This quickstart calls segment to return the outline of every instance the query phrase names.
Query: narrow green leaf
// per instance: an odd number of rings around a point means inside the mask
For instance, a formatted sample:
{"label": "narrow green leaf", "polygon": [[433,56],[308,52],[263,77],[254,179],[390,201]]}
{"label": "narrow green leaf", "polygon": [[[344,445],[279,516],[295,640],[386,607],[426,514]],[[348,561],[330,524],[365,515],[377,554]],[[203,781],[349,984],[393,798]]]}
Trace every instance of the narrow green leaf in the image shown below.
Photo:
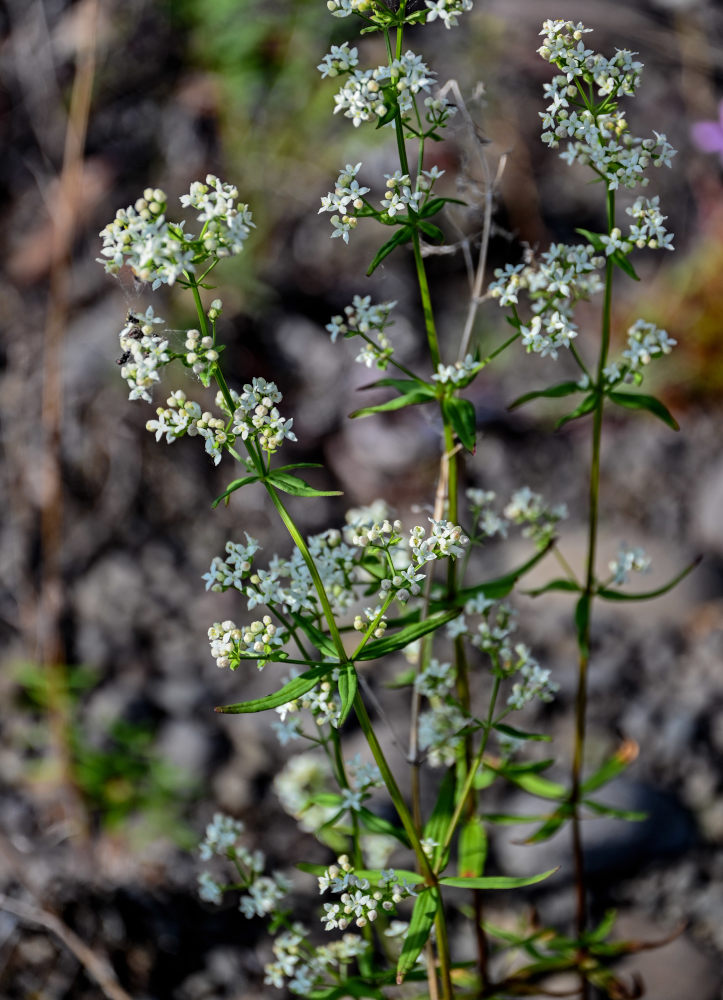
{"label": "narrow green leaf", "polygon": [[591,775],[584,781],[581,787],[581,794],[586,795],[610,782],[626,769],[638,756],[638,745],[632,740],[625,740],[614,754],[607,760]]}
{"label": "narrow green leaf", "polygon": [[519,397],[507,406],[510,411],[532,400],[543,397],[548,398],[558,398],[566,396],[582,391],[577,382],[567,381],[545,389],[528,392]]}
{"label": "narrow green leaf", "polygon": [[595,250],[601,253],[605,253],[605,245],[602,241],[601,234],[597,234],[582,228],[576,228],[575,232],[581,235],[593,246]]}
{"label": "narrow green leaf", "polygon": [[464,201],[459,199],[446,197],[436,197],[427,202],[421,210],[419,214],[421,218],[428,218],[439,212],[445,203],[451,203],[463,205],[468,204]]}
{"label": "narrow green leaf", "polygon": [[503,813],[482,813],[481,817],[488,822],[498,825],[517,825],[543,821],[548,817],[539,814],[531,815],[515,815]]}
{"label": "narrow green leaf", "polygon": [[636,281],[640,281],[640,279],[636,272],[627,255],[618,250],[616,250],[610,255],[613,263],[629,277]]}
{"label": "narrow green leaf", "polygon": [[358,418],[378,413],[394,411],[422,403],[429,402],[430,398],[429,394],[422,390],[415,389],[401,396],[394,397],[393,399],[371,406],[358,409],[348,415],[352,418]]}
{"label": "narrow green leaf", "polygon": [[298,462],[275,468],[273,472],[285,472],[300,468],[323,468],[322,463],[314,462]]}
{"label": "narrow green leaf", "polygon": [[403,395],[413,390],[426,392],[429,398],[435,399],[437,395],[436,388],[418,379],[402,379],[390,377],[385,377],[374,382],[361,386],[359,390],[367,390],[373,388],[377,388],[390,386],[396,389],[399,393]]}
{"label": "narrow green leaf", "polygon": [[213,711],[223,714],[245,714],[258,712],[278,707],[300,697],[310,690],[336,667],[339,663],[324,663],[309,670],[290,681],[278,691],[263,698],[221,707],[216,707]]}
{"label": "narrow green leaf", "polygon": [[311,796],[301,810],[302,812],[315,805],[320,805],[332,808],[339,808],[344,802],[343,798],[340,794],[331,792],[320,792]]}
{"label": "narrow green leaf", "polygon": [[418,221],[418,229],[425,235],[437,243],[444,243],[444,235],[441,229],[437,226],[430,222],[424,221]]}
{"label": "narrow green leaf", "polygon": [[498,723],[493,725],[494,729],[513,739],[550,742],[552,738],[549,734],[538,734],[525,731],[504,723]]}
{"label": "narrow green leaf", "polygon": [[591,942],[603,942],[611,932],[617,917],[617,911],[614,909],[608,909],[605,913],[602,919],[596,927],[585,935],[585,940]]}
{"label": "narrow green leaf", "polygon": [[397,966],[396,982],[399,986],[414,966],[418,957],[427,941],[431,932],[439,902],[439,895],[436,889],[431,888],[422,892],[416,899],[407,934],[403,943],[401,954]]}
{"label": "narrow green leaf", "polygon": [[679,424],[664,404],[655,397],[645,394],[611,391],[606,394],[612,402],[624,408],[635,410],[644,410],[657,417],[673,430],[680,430]]}
{"label": "narrow green leaf", "polygon": [[483,875],[485,867],[488,849],[488,840],[484,824],[480,816],[472,816],[461,828],[458,847],[458,873],[461,878],[478,878]]}
{"label": "narrow green leaf", "polygon": [[303,497],[336,496],[342,495],[341,491],[335,490],[327,491],[315,489],[300,478],[289,473],[274,469],[267,475],[266,480],[279,489],[288,494]]}
{"label": "narrow green leaf", "polygon": [[338,689],[341,702],[341,709],[340,716],[337,728],[340,728],[346,720],[352,708],[358,685],[358,678],[353,664],[347,662],[341,669],[338,681]]}
{"label": "narrow green leaf", "polygon": [[358,660],[370,660],[380,658],[390,653],[403,648],[422,636],[434,631],[458,616],[459,611],[454,609],[441,614],[433,615],[422,621],[407,626],[395,634],[368,643],[359,655]]}
{"label": "narrow green leaf", "polygon": [[572,808],[569,803],[565,803],[552,813],[535,832],[525,839],[524,843],[528,844],[537,843],[547,840],[555,834],[572,815]]}
{"label": "narrow green leaf", "polygon": [[581,596],[576,605],[574,618],[576,627],[578,644],[580,651],[583,656],[589,656],[589,632],[590,610],[590,595],[586,593]]}
{"label": "narrow green leaf", "polygon": [[381,580],[385,578],[389,567],[387,563],[378,556],[366,551],[359,564],[362,568],[377,580]]}
{"label": "narrow green leaf", "polygon": [[527,792],[537,797],[558,801],[565,799],[568,793],[566,788],[561,784],[550,780],[532,771],[520,772],[503,767],[493,767],[488,764],[486,766]]}
{"label": "narrow green leaf", "polygon": [[370,276],[383,260],[397,247],[411,240],[414,232],[410,226],[404,226],[396,232],[393,237],[384,244],[379,250],[372,261],[367,271],[367,276]]}
{"label": "narrow green leaf", "polygon": [[384,834],[393,837],[409,848],[409,841],[405,831],[382,817],[378,816],[365,807],[362,807],[357,813],[363,825],[369,832]]}
{"label": "narrow green leaf", "polygon": [[590,810],[598,815],[611,817],[627,821],[644,821],[649,817],[645,811],[627,810],[621,809],[591,800],[586,798],[582,800],[583,804]]}
{"label": "narrow green leaf", "polygon": [[434,850],[432,861],[435,869],[441,857],[441,845],[445,838],[450,820],[454,812],[455,804],[455,778],[454,769],[450,768],[446,773],[440,785],[436,802],[433,810],[424,828],[424,837],[436,841],[438,845]]}
{"label": "narrow green leaf", "polygon": [[577,408],[570,413],[558,420],[555,425],[555,430],[559,429],[567,423],[580,418],[593,411],[596,406],[596,397],[592,394],[587,396]]}
{"label": "narrow green leaf", "polygon": [[527,596],[536,597],[544,593],[553,591],[580,592],[582,589],[580,585],[573,581],[562,578],[550,581],[541,587],[531,590],[523,591]]}
{"label": "narrow green leaf", "polygon": [[618,591],[605,588],[601,588],[596,591],[596,595],[610,601],[635,601],[652,599],[662,595],[670,591],[702,561],[703,556],[698,556],[696,559],[668,583],[654,590],[650,591],[635,593],[625,593]]}
{"label": "narrow green leaf", "polygon": [[[484,594],[486,598],[496,600],[505,597],[511,592],[518,580],[533,568],[547,554],[552,543],[538,552],[522,565],[501,577],[481,583],[475,586],[457,591],[454,597],[455,606],[463,607],[466,602],[479,594]],[[435,610],[441,606],[441,602],[436,602],[432,605]]]}
{"label": "narrow green leaf", "polygon": [[476,414],[474,406],[469,400],[458,397],[452,397],[443,399],[442,404],[443,412],[451,424],[458,438],[466,450],[474,453],[476,434]]}
{"label": "narrow green leaf", "polygon": [[372,1000],[385,1000],[385,994],[377,987],[367,981],[357,977],[351,977],[336,985],[312,991],[306,994],[307,1000],[342,1000],[346,997],[361,998],[372,998]]}
{"label": "narrow green leaf", "polygon": [[237,479],[230,483],[224,492],[212,502],[212,508],[215,509],[221,502],[229,497],[231,493],[239,489],[244,486],[259,480],[259,476],[254,475]]}
{"label": "narrow green leaf", "polygon": [[332,640],[327,635],[314,625],[312,621],[306,617],[296,612],[291,612],[291,616],[297,626],[299,626],[317,650],[324,656],[330,659],[336,660],[338,666],[338,652]]}
{"label": "narrow green leaf", "polygon": [[555,868],[537,875],[522,877],[496,876],[485,876],[473,878],[444,877],[439,880],[441,884],[447,885],[459,888],[491,890],[501,890],[518,888],[536,884],[548,878],[559,869]]}

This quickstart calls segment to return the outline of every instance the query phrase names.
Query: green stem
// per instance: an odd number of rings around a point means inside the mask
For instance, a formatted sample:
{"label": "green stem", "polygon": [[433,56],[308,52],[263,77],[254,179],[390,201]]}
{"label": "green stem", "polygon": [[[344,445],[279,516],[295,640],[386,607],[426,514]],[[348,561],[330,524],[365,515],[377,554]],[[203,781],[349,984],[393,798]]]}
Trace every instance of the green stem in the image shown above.
{"label": "green stem", "polygon": [[[580,810],[582,774],[586,734],[587,691],[591,626],[591,609],[596,588],[595,569],[598,535],[601,445],[604,401],[604,373],[610,345],[612,305],[613,263],[609,257],[606,262],[605,283],[601,330],[601,341],[597,369],[597,380],[595,385],[596,405],[593,415],[592,447],[588,503],[588,537],[584,598],[588,603],[588,611],[585,618],[585,626],[579,640],[579,664],[575,711],[574,747],[571,775],[572,838],[575,873],[576,927],[578,939],[585,933],[587,926],[587,898]],[[607,212],[608,234],[615,227],[615,196],[613,191],[607,190]],[[581,1000],[589,996],[589,985],[581,974]]]}

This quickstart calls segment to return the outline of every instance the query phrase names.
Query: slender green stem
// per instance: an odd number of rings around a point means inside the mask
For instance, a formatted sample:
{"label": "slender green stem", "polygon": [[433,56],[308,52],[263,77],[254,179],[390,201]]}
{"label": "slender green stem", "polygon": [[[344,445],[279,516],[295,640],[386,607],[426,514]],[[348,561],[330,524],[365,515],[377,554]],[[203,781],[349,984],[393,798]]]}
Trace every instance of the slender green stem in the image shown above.
{"label": "slender green stem", "polygon": [[[578,939],[585,933],[587,926],[587,896],[580,810],[581,788],[586,732],[587,694],[592,603],[596,589],[595,568],[598,535],[601,445],[604,401],[604,373],[610,345],[612,305],[612,290],[614,267],[612,260],[608,258],[606,264],[600,347],[595,388],[596,406],[593,415],[592,447],[588,502],[588,538],[584,598],[588,603],[585,625],[579,641],[580,650],[575,712],[574,745],[571,778],[572,833],[576,894],[576,927]],[[608,234],[615,227],[615,196],[613,191],[607,190],[607,212]],[[581,1000],[589,996],[589,985],[581,974]]]}

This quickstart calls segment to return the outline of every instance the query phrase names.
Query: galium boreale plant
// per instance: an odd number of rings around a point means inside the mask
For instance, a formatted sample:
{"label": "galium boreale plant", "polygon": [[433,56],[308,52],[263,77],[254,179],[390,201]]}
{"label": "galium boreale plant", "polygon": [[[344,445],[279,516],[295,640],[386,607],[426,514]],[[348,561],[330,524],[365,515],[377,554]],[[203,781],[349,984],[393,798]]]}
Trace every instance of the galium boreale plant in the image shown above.
{"label": "galium boreale plant", "polygon": [[[269,696],[216,709],[225,713],[272,712],[279,741],[312,747],[292,757],[273,784],[285,809],[335,853],[330,864],[297,866],[316,877],[323,904],[316,933],[288,909],[289,874],[265,871],[265,856],[244,846],[242,823],[218,814],[207,829],[201,855],[220,867],[201,874],[200,895],[212,904],[237,891],[244,917],[268,917],[274,940],[265,983],[308,998],[387,997],[406,981],[418,997],[509,997],[542,990],[548,976],[570,968],[614,997],[624,993],[608,964],[627,947],[607,941],[612,918],[591,930],[587,922],[580,823],[581,811],[611,812],[591,795],[629,763],[631,750],[619,751],[590,776],[582,777],[591,609],[595,598],[620,600],[628,572],[646,566],[645,553],[625,548],[604,580],[595,575],[602,416],[605,403],[648,411],[674,424],[661,402],[630,390],[641,381],[645,364],[673,346],[667,335],[641,320],[632,327],[621,359],[610,360],[612,278],[616,268],[634,277],[629,257],[635,247],[671,247],[656,199],[637,198],[626,210],[633,224],[623,235],[616,220],[616,192],[646,182],[646,167],[668,163],[673,152],[664,137],[632,139],[618,104],[638,85],[641,65],[624,49],[609,59],[585,49],[581,24],[546,21],[541,54],[560,71],[548,87],[543,139],[550,146],[567,139],[566,160],[586,162],[603,182],[608,225],[604,234],[582,232],[578,246],[557,246],[497,273],[488,293],[511,311],[512,334],[482,351],[466,327],[458,344],[440,343],[422,245],[444,241],[439,218],[450,198],[436,191],[443,173],[426,158],[458,109],[437,91],[434,71],[404,43],[407,27],[440,21],[450,29],[471,6],[471,0],[436,0],[390,7],[377,0],[329,0],[331,15],[359,18],[362,32],[382,35],[388,56],[383,66],[361,69],[359,51],[348,43],[332,47],[319,66],[322,77],[335,80],[334,110],[356,126],[388,129],[398,162],[384,178],[367,176],[362,163],[344,165],[319,211],[331,216],[332,238],[348,243],[358,224],[383,226],[387,235],[367,272],[404,246],[413,254],[428,354],[428,369],[416,372],[397,357],[390,334],[395,304],[360,294],[326,326],[332,340],[358,338],[358,362],[385,373],[375,384],[396,393],[389,401],[356,410],[354,418],[420,405],[436,408],[442,423],[440,468],[428,516],[406,527],[382,500],[349,511],[344,522],[305,539],[284,498],[328,496],[297,475],[306,463],[279,463],[278,452],[295,436],[277,385],[262,375],[237,380],[225,372],[218,330],[222,301],[203,304],[211,273],[225,257],[241,253],[254,225],[235,188],[211,175],[180,199],[194,221],[171,223],[164,192],[150,188],[103,231],[103,263],[111,274],[126,266],[153,287],[175,283],[191,293],[198,319],[177,351],[152,306],[127,316],[121,335],[121,371],[133,398],[152,402],[164,368],[181,364],[199,378],[199,399],[169,388],[146,427],[160,440],[200,437],[213,463],[234,462],[241,468],[214,504],[229,503],[239,488],[263,489],[290,535],[290,551],[261,561],[261,543],[245,533],[214,558],[205,579],[211,591],[237,590],[242,607],[235,619],[216,622],[207,629],[212,655],[220,669],[263,670],[273,677]],[[462,393],[496,356],[516,344],[551,358],[569,350],[581,370],[579,378],[522,397],[583,395],[570,419],[593,415],[588,561],[581,577],[571,570],[545,587],[574,593],[581,666],[571,787],[543,776],[552,761],[526,762],[517,756],[527,742],[550,739],[512,722],[530,702],[552,700],[558,685],[517,633],[517,614],[510,596],[525,572],[550,555],[566,566],[556,536],[565,511],[523,485],[505,501],[465,480],[464,458],[475,446],[475,410]],[[488,824],[515,818],[491,815],[484,794],[498,780],[553,802],[533,840],[540,840],[572,821],[579,918],[572,936],[550,930],[510,933],[485,921],[485,894],[539,883],[553,873],[520,878],[486,871]],[[386,720],[368,677],[375,662],[404,653],[410,665],[396,681],[409,692],[408,789],[402,790],[377,732]],[[520,530],[530,546],[527,561],[502,577],[479,580],[486,544]],[[572,314],[577,301],[603,296],[602,333],[595,362],[586,362]],[[449,944],[448,919],[454,908],[472,921],[476,960],[464,962]],[[346,757],[343,728],[352,714],[366,739],[369,757]],[[427,815],[423,808],[422,783],[430,783],[437,802]],[[393,807],[392,820],[379,808],[382,789]],[[393,849],[401,853],[403,868],[388,865]],[[506,951],[519,957],[512,965],[496,961]],[[518,300],[526,291],[529,317]]]}

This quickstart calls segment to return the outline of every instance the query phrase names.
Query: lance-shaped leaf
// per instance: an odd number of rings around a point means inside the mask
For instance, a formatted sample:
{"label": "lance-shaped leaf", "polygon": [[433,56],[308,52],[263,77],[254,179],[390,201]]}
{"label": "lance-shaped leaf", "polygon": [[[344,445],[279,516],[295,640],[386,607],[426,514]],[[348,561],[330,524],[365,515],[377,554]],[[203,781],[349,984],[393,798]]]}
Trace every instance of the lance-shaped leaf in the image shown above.
{"label": "lance-shaped leaf", "polygon": [[351,418],[356,418],[378,413],[395,411],[409,406],[416,405],[430,401],[434,396],[422,388],[415,388],[408,392],[385,402],[355,410],[350,415]]}
{"label": "lance-shaped leaf", "polygon": [[448,397],[441,402],[444,415],[450,422],[455,433],[466,450],[474,453],[476,433],[476,414],[474,406],[469,400],[458,397]]}
{"label": "lance-shaped leaf", "polygon": [[352,663],[347,663],[342,666],[338,681],[338,688],[341,704],[340,717],[336,728],[340,728],[346,720],[352,708],[358,685],[358,678],[354,667]]}
{"label": "lance-shaped leaf", "polygon": [[644,410],[655,416],[672,429],[676,431],[680,429],[679,424],[664,404],[654,396],[644,394],[615,391],[611,391],[606,394],[611,401],[621,407],[633,410]]}
{"label": "lance-shaped leaf", "polygon": [[584,593],[576,604],[575,614],[574,618],[577,632],[578,644],[580,651],[583,656],[589,655],[589,638],[590,606],[591,602],[589,594]]}
{"label": "lance-shaped leaf", "polygon": [[[458,607],[463,607],[466,602],[480,594],[492,600],[497,600],[505,597],[511,592],[518,580],[533,568],[548,552],[552,544],[551,541],[545,548],[537,552],[522,565],[501,577],[483,582],[473,587],[465,588],[456,592],[453,599],[454,604]],[[435,601],[431,605],[435,610],[448,604],[448,602]]]}
{"label": "lance-shaped leaf", "polygon": [[698,556],[680,573],[669,582],[662,586],[650,591],[634,593],[627,593],[607,588],[600,588],[596,591],[596,595],[610,601],[638,601],[652,599],[662,595],[670,591],[702,561],[703,556]]}
{"label": "lance-shaped leaf", "polygon": [[559,398],[583,391],[577,382],[567,381],[545,389],[528,392],[519,397],[507,406],[510,411],[532,400],[539,398]]}
{"label": "lance-shaped leaf", "polygon": [[414,230],[411,226],[405,225],[400,228],[379,250],[373,259],[367,271],[369,277],[382,261],[397,247],[409,242],[412,238]]}
{"label": "lance-shaped leaf", "polygon": [[360,998],[373,998],[373,1000],[385,1000],[385,994],[376,986],[372,984],[367,980],[356,977],[351,977],[336,985],[311,991],[306,994],[307,1000],[342,1000],[347,997]]}
{"label": "lance-shaped leaf", "polygon": [[638,822],[646,820],[648,816],[647,812],[635,810],[627,810],[621,809],[586,798],[582,800],[585,807],[589,809],[597,815],[610,817],[626,821],[633,821]]}
{"label": "lance-shaped leaf", "polygon": [[310,690],[322,679],[338,666],[338,663],[325,663],[312,668],[289,682],[276,692],[265,697],[231,705],[215,707],[214,712],[225,714],[246,714],[259,712],[278,707],[298,698]]}
{"label": "lance-shaped leaf", "polygon": [[577,583],[571,580],[562,578],[558,578],[553,580],[538,588],[531,590],[523,591],[527,596],[536,597],[544,593],[555,591],[574,592],[580,592],[583,588]]}
{"label": "lance-shaped leaf", "polygon": [[519,888],[539,883],[548,878],[558,870],[557,867],[536,875],[516,877],[506,876],[486,876],[470,878],[452,877],[444,877],[439,880],[441,884],[459,888],[489,890],[502,890]]}
{"label": "lance-shaped leaf", "polygon": [[533,733],[522,730],[505,723],[495,723],[493,728],[507,737],[517,740],[543,741],[548,742],[553,738],[550,735]]}
{"label": "lance-shaped leaf", "polygon": [[295,612],[291,612],[291,616],[297,626],[299,626],[317,650],[324,656],[330,659],[334,659],[338,661],[338,652],[331,638],[314,625],[312,621],[306,617]]}
{"label": "lance-shaped leaf", "polygon": [[636,272],[627,255],[620,250],[616,250],[610,255],[613,263],[629,277],[636,281],[640,281],[640,279]]}
{"label": "lance-shaped leaf", "polygon": [[600,788],[611,781],[621,773],[637,758],[639,749],[638,744],[632,740],[625,740],[614,754],[583,782],[581,788],[581,793],[585,795]]}
{"label": "lance-shaped leaf", "polygon": [[484,764],[487,768],[502,776],[525,791],[537,797],[559,801],[566,799],[568,792],[564,785],[544,777],[537,772],[552,763],[545,761],[538,764],[532,764],[522,767],[518,767],[507,765],[494,766],[489,763]]}
{"label": "lance-shaped leaf", "polygon": [[432,863],[436,871],[441,858],[441,846],[445,840],[448,826],[454,812],[455,804],[455,778],[454,769],[450,768],[446,773],[441,783],[434,808],[424,828],[424,838],[437,842],[432,855]]}
{"label": "lance-shaped leaf", "polygon": [[575,410],[558,420],[555,425],[555,430],[559,429],[566,424],[572,421],[580,418],[593,411],[596,406],[596,396],[590,393]]}
{"label": "lance-shaped leaf", "polygon": [[212,502],[212,508],[216,508],[220,502],[228,499],[232,493],[246,485],[259,481],[260,476],[253,475],[234,480],[231,482],[223,493]]}
{"label": "lance-shaped leaf", "polygon": [[436,388],[419,379],[406,379],[386,377],[359,387],[361,391],[373,388],[388,387],[393,387],[401,394],[407,393],[413,389],[422,390],[426,391],[430,398],[436,398],[437,392]]}
{"label": "lance-shaped leaf", "polygon": [[[399,879],[403,879],[412,886],[421,884],[424,881],[422,876],[416,871],[394,868],[395,874]],[[318,877],[324,874],[328,868],[325,865],[305,862],[299,862],[294,866],[299,870]],[[375,885],[380,881],[384,873],[382,869],[355,869],[355,873],[359,878],[367,879]]]}
{"label": "lance-shaped leaf", "polygon": [[367,807],[363,807],[356,812],[362,824],[369,832],[384,834],[393,837],[406,846],[410,846],[408,837],[403,828],[396,826],[388,820],[372,812]]}
{"label": "lance-shaped leaf", "polygon": [[563,803],[554,812],[549,815],[538,829],[525,839],[524,843],[529,844],[538,843],[547,840],[553,836],[573,814],[573,809],[571,803]]}
{"label": "lance-shaped leaf", "polygon": [[397,965],[396,981],[398,985],[402,983],[407,973],[411,971],[430,935],[439,903],[439,895],[436,889],[430,888],[419,894],[415,902],[407,934],[404,940],[401,953]]}
{"label": "lance-shaped leaf", "polygon": [[488,847],[488,840],[484,824],[480,816],[472,816],[461,828],[458,846],[458,873],[461,878],[478,878],[483,875],[486,862]]}
{"label": "lance-shaped leaf", "polygon": [[327,491],[315,489],[300,478],[290,473],[275,469],[270,472],[264,479],[285,493],[296,496],[306,497],[329,496],[337,496],[342,495],[341,491],[335,490]]}
{"label": "lance-shaped leaf", "polygon": [[444,235],[441,229],[433,223],[426,221],[419,221],[417,225],[420,232],[437,243],[444,243]]}
{"label": "lance-shaped leaf", "polygon": [[454,609],[443,613],[433,615],[423,621],[411,624],[394,634],[369,643],[365,646],[357,658],[363,660],[370,660],[380,658],[390,653],[403,648],[422,636],[438,629],[459,615],[459,611]]}
{"label": "lance-shaped leaf", "polygon": [[595,233],[583,228],[576,228],[575,232],[583,236],[593,247],[598,253],[605,253],[605,245],[602,239],[602,234]]}

